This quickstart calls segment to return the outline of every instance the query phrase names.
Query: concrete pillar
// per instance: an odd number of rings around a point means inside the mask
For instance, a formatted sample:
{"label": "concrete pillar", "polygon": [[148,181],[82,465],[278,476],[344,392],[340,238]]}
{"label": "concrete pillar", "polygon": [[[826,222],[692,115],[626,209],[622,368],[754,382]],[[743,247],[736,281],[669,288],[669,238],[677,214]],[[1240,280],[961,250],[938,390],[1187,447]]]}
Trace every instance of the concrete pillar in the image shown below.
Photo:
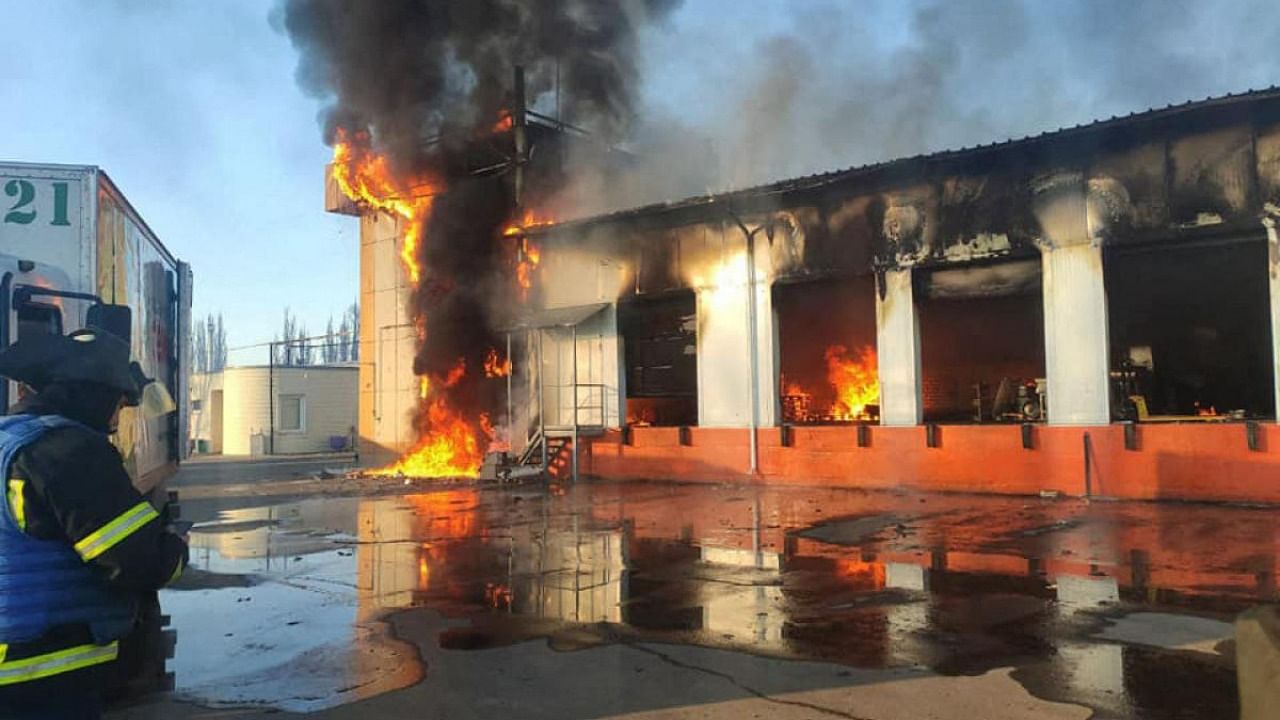
{"label": "concrete pillar", "polygon": [[1265,207],[1265,214],[1262,221],[1268,235],[1269,259],[1268,270],[1269,276],[1273,364],[1274,391],[1275,410],[1278,422],[1280,422],[1280,226],[1280,207],[1268,202]]}
{"label": "concrete pillar", "polygon": [[1101,246],[1086,239],[1068,244],[1042,244],[1044,325],[1045,329],[1048,419],[1050,425],[1105,425],[1110,423],[1108,321]]}
{"label": "concrete pillar", "polygon": [[419,398],[418,381],[413,371],[417,334],[412,322],[410,305],[411,285],[400,259],[403,224],[398,218],[373,212],[361,218],[361,293],[359,430],[364,452],[377,456],[381,453],[398,454],[407,450],[417,437],[412,418]]}
{"label": "concrete pillar", "polygon": [[[699,425],[705,427],[749,427],[751,423],[749,355],[751,340],[748,330],[747,286],[744,254],[740,251],[727,254],[721,266],[703,279],[697,288],[697,356]],[[758,383],[757,418],[758,427],[776,426],[778,413],[776,316],[771,303],[771,274],[766,266],[768,262],[767,244],[759,242],[756,249],[757,261],[755,291],[756,307],[756,361]]]}
{"label": "concrete pillar", "polygon": [[1041,252],[1046,356],[1048,422],[1052,425],[1105,425],[1110,423],[1110,398],[1108,324],[1102,245],[1109,233],[1107,205],[1102,198],[1091,197],[1088,182],[1081,172],[1065,171],[1037,178],[1033,183],[1033,209],[1042,233],[1036,243]]}
{"label": "concrete pillar", "polygon": [[917,308],[914,299],[911,268],[886,271],[878,280],[876,303],[878,371],[880,386],[880,420],[882,425],[895,426],[912,426],[922,423],[923,404],[921,382],[920,334]]}

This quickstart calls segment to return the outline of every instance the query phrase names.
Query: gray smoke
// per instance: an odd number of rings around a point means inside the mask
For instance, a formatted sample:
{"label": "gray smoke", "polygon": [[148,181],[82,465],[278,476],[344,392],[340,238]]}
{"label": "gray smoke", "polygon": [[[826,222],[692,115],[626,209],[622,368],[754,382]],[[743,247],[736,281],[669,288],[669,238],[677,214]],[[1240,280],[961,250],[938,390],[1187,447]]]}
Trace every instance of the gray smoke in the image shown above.
{"label": "gray smoke", "polygon": [[1085,0],[1065,4],[1032,0],[872,0],[847,4],[823,0],[756,0],[747,11],[702,19],[692,3],[672,20],[677,32],[653,35],[645,49],[644,73],[649,85],[629,146],[641,160],[624,179],[587,179],[576,189],[572,201],[588,213],[707,193],[874,162],[1019,137],[1126,113],[1280,83],[1280,59],[1274,50],[1280,19],[1269,0],[1200,3],[1189,0]]}
{"label": "gray smoke", "polygon": [[548,105],[559,76],[562,118],[589,126],[609,140],[623,137],[635,113],[635,94],[640,86],[637,65],[639,28],[668,14],[681,0],[284,0],[273,19],[287,31],[300,56],[296,77],[303,90],[327,102],[322,117],[327,141],[337,128],[372,131],[377,148],[403,164],[422,154],[423,141],[443,133],[461,134],[493,126],[510,104],[513,66],[527,66],[530,103]]}

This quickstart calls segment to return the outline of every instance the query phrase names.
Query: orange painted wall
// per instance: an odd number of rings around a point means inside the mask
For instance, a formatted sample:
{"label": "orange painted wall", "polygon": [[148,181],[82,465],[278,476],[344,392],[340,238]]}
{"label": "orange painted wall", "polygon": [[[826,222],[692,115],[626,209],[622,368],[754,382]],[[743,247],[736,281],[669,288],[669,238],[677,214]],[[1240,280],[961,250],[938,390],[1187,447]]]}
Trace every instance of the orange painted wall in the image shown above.
{"label": "orange painted wall", "polygon": [[[1034,427],[1034,449],[1023,449],[1018,425],[939,426],[940,447],[927,448],[925,427],[870,427],[870,447],[859,448],[855,427],[793,427],[791,444],[784,448],[778,427],[759,430],[760,482],[800,485],[914,489],[924,491],[1031,494],[1050,489],[1065,495],[1141,499],[1280,503],[1280,426],[1259,426],[1260,450],[1248,449],[1245,424],[1185,424],[1138,425],[1138,450],[1126,450],[1122,425],[1087,427]],[[631,444],[623,444],[621,433],[613,432],[585,443],[581,467],[586,474],[613,479],[652,479],[700,482],[750,481],[747,429],[689,428],[683,445],[679,428],[631,428]],[[1088,432],[1092,443],[1091,488],[1085,489],[1084,436]]]}

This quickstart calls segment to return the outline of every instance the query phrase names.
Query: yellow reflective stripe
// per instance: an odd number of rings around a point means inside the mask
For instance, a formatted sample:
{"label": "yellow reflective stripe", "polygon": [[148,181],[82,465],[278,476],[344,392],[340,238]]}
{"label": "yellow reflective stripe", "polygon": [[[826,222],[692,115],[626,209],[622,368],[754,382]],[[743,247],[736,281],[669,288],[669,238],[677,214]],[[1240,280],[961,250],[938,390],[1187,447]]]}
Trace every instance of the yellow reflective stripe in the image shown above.
{"label": "yellow reflective stripe", "polygon": [[83,645],[55,652],[8,662],[0,662],[0,686],[31,681],[116,660],[118,653],[118,642],[113,642],[107,645]]}
{"label": "yellow reflective stripe", "polygon": [[167,586],[172,584],[180,578],[184,571],[185,567],[184,563],[180,557],[173,573],[165,584]]}
{"label": "yellow reflective stripe", "polygon": [[19,529],[25,531],[26,527],[24,487],[25,487],[25,480],[14,478],[8,480],[8,503]]}
{"label": "yellow reflective stripe", "polygon": [[75,549],[85,561],[92,560],[124,539],[151,520],[158,518],[158,513],[148,502],[143,501],[120,515],[104,526],[75,544]]}

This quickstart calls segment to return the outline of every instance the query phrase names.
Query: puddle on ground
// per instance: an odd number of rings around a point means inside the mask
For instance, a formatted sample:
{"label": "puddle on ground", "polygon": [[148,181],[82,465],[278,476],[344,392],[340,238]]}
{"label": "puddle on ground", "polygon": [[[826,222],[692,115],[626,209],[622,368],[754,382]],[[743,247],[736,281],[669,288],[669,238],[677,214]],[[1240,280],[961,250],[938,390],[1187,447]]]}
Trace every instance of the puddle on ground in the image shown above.
{"label": "puddle on ground", "polygon": [[[413,684],[423,672],[406,646],[390,638],[383,621],[390,611],[426,606],[456,620],[435,641],[449,649],[481,649],[542,637],[565,651],[620,641],[657,641],[843,663],[857,668],[905,668],[971,676],[1014,665],[1013,677],[1042,698],[1079,702],[1118,717],[1217,717],[1235,707],[1234,671],[1212,648],[1230,628],[1221,622],[1250,604],[1275,598],[1277,511],[1219,507],[896,494],[839,490],[602,484],[549,494],[537,490],[457,488],[404,497],[317,499],[219,511],[192,530],[192,579],[161,598],[179,634],[174,668],[179,694],[203,703],[258,704],[307,711]],[[1162,685],[1194,675],[1196,694],[1164,691]]]}

